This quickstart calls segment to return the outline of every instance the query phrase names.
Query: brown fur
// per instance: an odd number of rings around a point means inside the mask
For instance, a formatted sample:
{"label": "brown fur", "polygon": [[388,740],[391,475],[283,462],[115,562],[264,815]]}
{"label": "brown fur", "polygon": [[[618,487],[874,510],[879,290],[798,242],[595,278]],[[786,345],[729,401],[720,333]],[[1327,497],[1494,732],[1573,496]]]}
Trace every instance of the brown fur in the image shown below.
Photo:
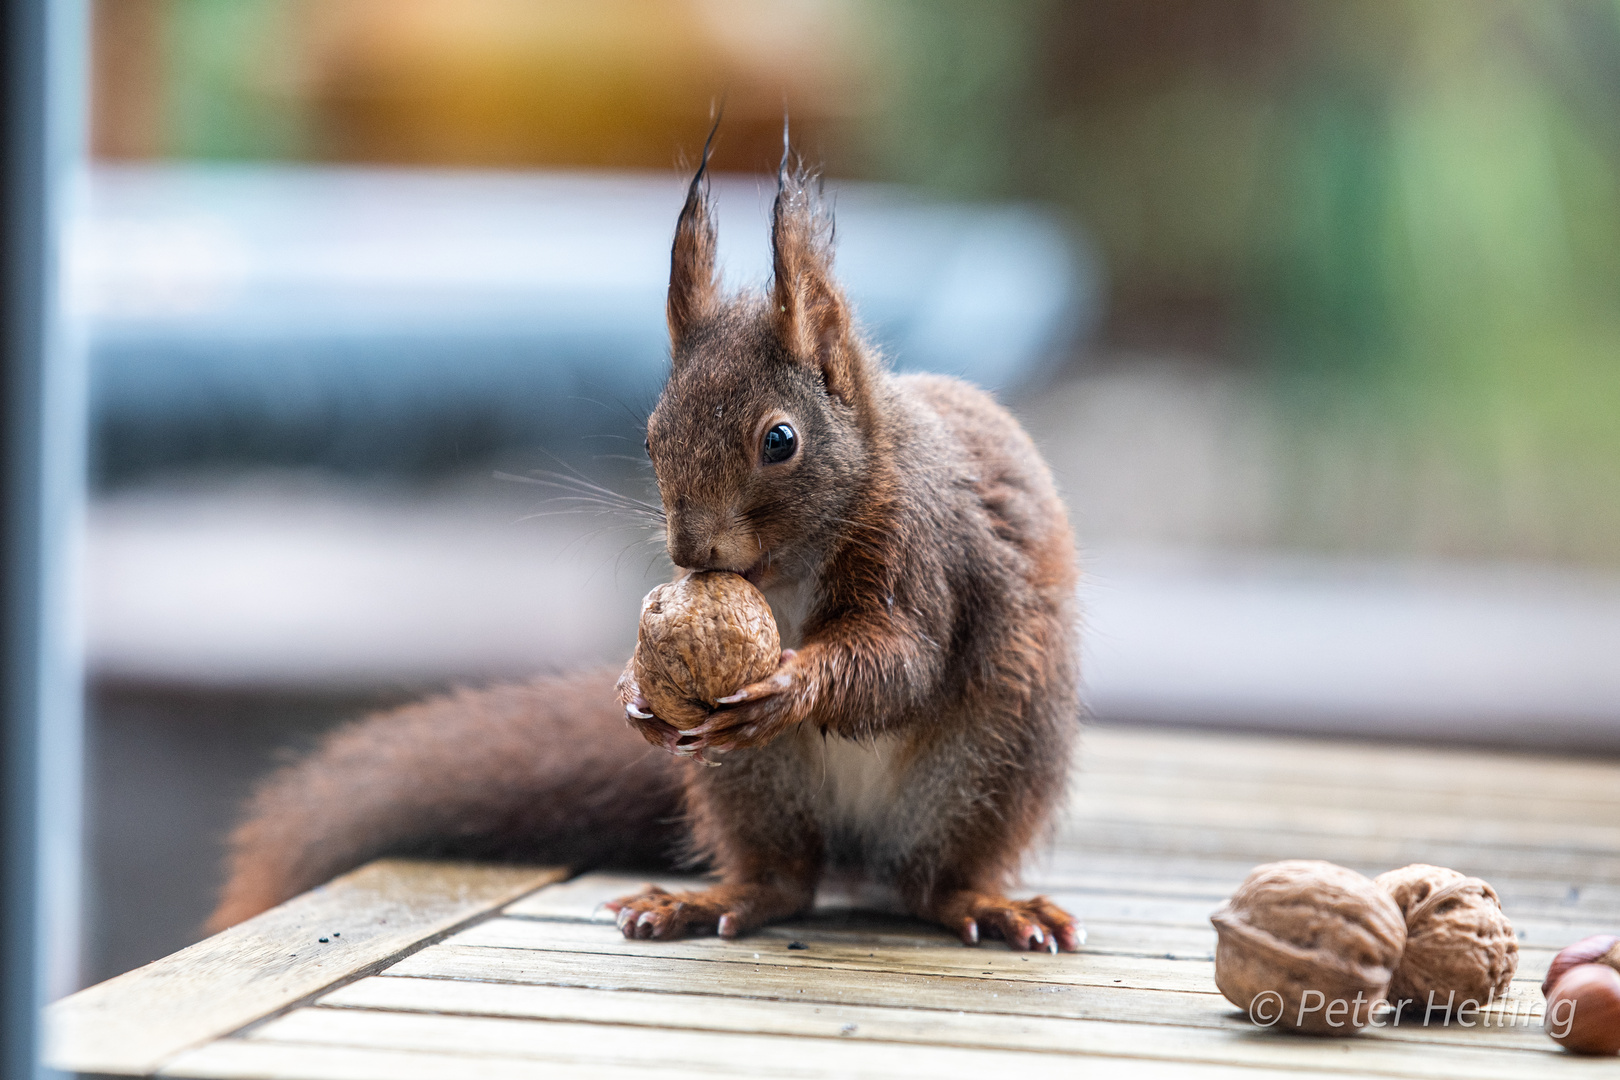
{"label": "brown fur", "polygon": [[208,926],[221,930],[377,856],[388,854],[447,854],[587,865],[666,866],[682,835],[679,763],[642,742],[625,725],[612,697],[614,673],[606,669],[480,691],[466,690],[372,717],[335,732],[308,758],[275,774],[261,785],[231,839],[228,881]]}
{"label": "brown fur", "polygon": [[[982,929],[1020,947],[1077,948],[1074,919],[1046,901],[1009,902],[1002,891],[1061,800],[1078,722],[1074,550],[1065,514],[1040,455],[1013,419],[982,392],[948,377],[890,375],[861,338],[831,270],[831,226],[807,177],[784,166],[772,226],[774,281],[766,294],[722,295],[715,263],[715,232],[703,168],[694,179],[676,229],[668,307],[673,350],[670,378],[648,424],[648,441],[665,513],[669,554],[678,567],[743,572],[767,593],[789,646],[779,670],[686,734],[650,716],[627,670],[619,696],[640,734],[677,757],[633,751],[622,726],[601,715],[608,692],[602,681],[462,695],[361,724],[264,788],[236,837],[233,876],[215,924],[230,922],[380,851],[487,842],[493,851],[517,844],[554,860],[591,863],[648,852],[670,838],[651,824],[669,819],[679,779],[693,852],[720,874],[720,886],[697,894],[650,890],[614,904],[627,937],[663,937],[706,931],[732,935],[809,908],[829,866],[895,887],[906,908],[976,941]],[[761,461],[763,433],[781,421],[797,430],[798,453],[774,465]],[[707,769],[679,757],[720,762]],[[570,804],[591,795],[594,810]]]}

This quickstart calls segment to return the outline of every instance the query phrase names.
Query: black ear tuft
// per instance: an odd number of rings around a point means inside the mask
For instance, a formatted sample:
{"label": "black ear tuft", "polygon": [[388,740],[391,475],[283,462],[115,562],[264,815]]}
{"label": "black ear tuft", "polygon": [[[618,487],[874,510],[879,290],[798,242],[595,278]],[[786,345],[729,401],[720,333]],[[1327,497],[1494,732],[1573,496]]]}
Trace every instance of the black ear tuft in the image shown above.
{"label": "black ear tuft", "polygon": [[690,184],[685,202],[677,223],[671,257],[671,272],[666,311],[672,344],[678,346],[694,323],[713,308],[719,292],[716,261],[717,233],[709,190],[707,170],[720,120],[718,113],[705,142],[699,166]]}
{"label": "black ear tuft", "polygon": [[832,274],[834,224],[821,196],[820,178],[792,160],[784,121],[784,147],[772,217],[773,284],[771,297],[779,334],[797,358],[819,367],[830,393],[852,406],[861,406],[867,388],[863,352],[855,338],[846,301]]}

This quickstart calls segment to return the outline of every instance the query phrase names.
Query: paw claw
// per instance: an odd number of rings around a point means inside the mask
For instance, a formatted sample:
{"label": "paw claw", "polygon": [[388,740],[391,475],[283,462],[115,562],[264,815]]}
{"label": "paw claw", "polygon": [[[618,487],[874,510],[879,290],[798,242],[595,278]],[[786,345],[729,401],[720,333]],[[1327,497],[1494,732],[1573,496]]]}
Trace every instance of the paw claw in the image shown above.
{"label": "paw claw", "polygon": [[1073,917],[1043,896],[1021,901],[1007,900],[993,894],[971,894],[967,905],[970,913],[957,927],[965,943],[971,943],[967,924],[982,925],[984,931],[1005,941],[1010,949],[1053,953],[1078,951],[1085,938],[1084,932]]}

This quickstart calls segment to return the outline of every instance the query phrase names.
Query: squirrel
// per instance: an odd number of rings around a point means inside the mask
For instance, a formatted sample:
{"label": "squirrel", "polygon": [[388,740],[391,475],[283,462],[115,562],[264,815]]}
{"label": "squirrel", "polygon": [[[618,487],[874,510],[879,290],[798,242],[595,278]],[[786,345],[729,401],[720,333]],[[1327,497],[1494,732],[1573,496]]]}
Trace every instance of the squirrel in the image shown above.
{"label": "squirrel", "polygon": [[440,854],[531,859],[578,868],[708,867],[719,879],[711,889],[671,894],[653,886],[608,904],[626,938],[661,939],[705,932],[730,938],[810,910],[823,875],[845,873],[888,889],[907,912],[948,928],[968,944],[998,936],[1015,949],[1078,950],[1085,937],[1075,918],[1047,899],[1009,900],[1004,890],[1062,802],[1079,724],[1075,546],[1065,510],[1039,451],[1014,418],[982,391],[949,376],[892,373],[861,333],[832,271],[833,226],[816,178],[784,151],[771,218],[772,278],[763,292],[726,293],[719,277],[706,147],[676,223],[666,312],[671,344],[668,380],[647,424],[646,447],[657,479],[668,553],[678,572],[725,569],[745,576],[770,600],[786,646],[775,674],[726,698],[698,728],[682,731],[653,716],[628,667],[455,693],[362,720],[329,736],[313,754],[263,782],[231,838],[228,877],[210,927],[222,929],[380,854]]}

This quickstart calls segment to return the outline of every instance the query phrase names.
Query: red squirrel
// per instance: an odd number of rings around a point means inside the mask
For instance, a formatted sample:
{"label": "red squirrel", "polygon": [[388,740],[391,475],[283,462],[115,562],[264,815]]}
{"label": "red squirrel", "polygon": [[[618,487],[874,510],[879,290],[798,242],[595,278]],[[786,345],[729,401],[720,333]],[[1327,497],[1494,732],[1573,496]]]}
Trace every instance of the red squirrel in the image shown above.
{"label": "red squirrel", "polygon": [[446,696],[354,723],[261,786],[232,837],[229,878],[210,925],[226,927],[379,854],[436,853],[525,858],[582,867],[706,866],[719,877],[713,888],[676,894],[653,888],[611,903],[625,937],[734,936],[810,910],[824,873],[849,874],[892,890],[904,909],[974,942],[989,935],[1020,949],[1077,950],[1084,934],[1073,917],[1046,899],[1008,900],[1003,890],[1061,802],[1079,724],[1075,547],[1064,509],[1038,450],[1011,416],[982,391],[948,376],[891,373],[860,333],[832,270],[832,223],[811,175],[783,160],[771,222],[773,277],[766,291],[727,294],[719,281],[706,149],[676,224],[667,307],[672,367],[646,428],[670,557],[678,571],[721,569],[743,574],[767,595],[786,645],[776,673],[731,695],[700,727],[682,733],[651,714],[630,673],[595,672]]}

